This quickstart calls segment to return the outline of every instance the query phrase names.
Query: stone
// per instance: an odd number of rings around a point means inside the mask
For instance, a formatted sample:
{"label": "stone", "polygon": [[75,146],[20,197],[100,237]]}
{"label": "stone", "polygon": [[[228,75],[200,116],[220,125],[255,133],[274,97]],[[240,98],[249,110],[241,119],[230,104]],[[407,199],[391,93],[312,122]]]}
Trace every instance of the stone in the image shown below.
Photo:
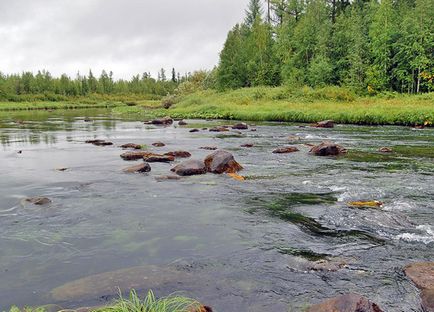
{"label": "stone", "polygon": [[150,163],[161,162],[165,162],[165,163],[174,161],[175,159],[175,157],[166,155],[153,155],[149,156],[145,156],[144,159],[145,161]]}
{"label": "stone", "polygon": [[191,133],[199,132],[200,130],[195,128],[188,131]]}
{"label": "stone", "polygon": [[173,119],[169,117],[163,117],[165,118],[160,118],[152,120],[150,123],[154,125],[169,125],[173,124]]}
{"label": "stone", "polygon": [[130,152],[126,152],[120,155],[121,158],[127,161],[130,161],[142,159],[145,157],[156,156],[163,156],[161,155],[144,151],[132,151]]}
{"label": "stone", "polygon": [[185,126],[189,124],[183,120],[180,120],[178,123],[179,126]]}
{"label": "stone", "polygon": [[318,122],[316,124],[312,125],[317,128],[334,128],[334,121],[332,120],[324,120],[326,121],[322,121]]}
{"label": "stone", "polygon": [[322,143],[318,145],[313,147],[310,151],[310,153],[315,155],[318,156],[335,156],[344,154],[348,151],[341,146],[337,144],[330,142],[322,142]]}
{"label": "stone", "polygon": [[31,197],[33,198],[28,198],[24,200],[27,202],[36,205],[41,205],[39,206],[51,204],[52,202],[49,198],[43,197]]}
{"label": "stone", "polygon": [[167,145],[162,142],[156,142],[151,144],[153,145],[151,146],[158,147],[165,147],[163,146]]}
{"label": "stone", "polygon": [[300,150],[296,147],[284,147],[276,149],[272,152],[275,154],[284,154],[297,152]]}
{"label": "stone", "polygon": [[192,156],[191,153],[190,153],[186,151],[174,151],[172,152],[168,152],[163,155],[170,156],[177,158],[188,158]]}
{"label": "stone", "polygon": [[205,147],[200,147],[200,149],[207,150],[213,150],[211,151],[216,150],[218,149],[218,148],[214,146],[203,146]]}
{"label": "stone", "polygon": [[379,149],[379,152],[384,153],[392,153],[393,151],[391,148],[387,147],[383,147]]}
{"label": "stone", "polygon": [[144,163],[126,168],[122,170],[126,173],[146,173],[151,171],[151,167],[148,162],[144,162]]}
{"label": "stone", "polygon": [[207,169],[204,162],[200,160],[196,160],[192,159],[193,160],[188,160],[181,163],[172,168],[171,171],[177,174],[177,175],[184,176],[199,175],[207,173]]}
{"label": "stone", "polygon": [[128,144],[124,144],[120,147],[126,149],[134,149],[138,150],[142,149],[142,145],[137,144],[133,143],[126,143]]}
{"label": "stone", "polygon": [[108,142],[104,140],[98,139],[94,139],[96,140],[89,140],[85,141],[85,143],[90,144],[92,144],[96,146],[110,146],[114,144],[112,142]]}
{"label": "stone", "polygon": [[418,263],[413,263],[405,267],[404,271],[407,277],[409,277],[413,282],[419,289],[434,289],[434,262],[416,262]]}
{"label": "stone", "polygon": [[314,305],[307,309],[307,312],[382,312],[378,305],[372,302],[366,298],[361,296],[357,294],[347,294],[345,295],[339,296],[328,300],[320,304]]}
{"label": "stone", "polygon": [[239,130],[247,130],[249,128],[247,124],[242,122],[243,123],[238,123],[233,126],[232,125],[232,129]]}
{"label": "stone", "polygon": [[243,169],[243,168],[239,163],[235,161],[234,156],[230,153],[223,150],[219,150],[207,156],[204,161],[208,172],[219,174],[226,173],[235,173]]}
{"label": "stone", "polygon": [[230,130],[226,127],[224,126],[220,126],[218,127],[214,127],[209,129],[210,132],[226,132]]}

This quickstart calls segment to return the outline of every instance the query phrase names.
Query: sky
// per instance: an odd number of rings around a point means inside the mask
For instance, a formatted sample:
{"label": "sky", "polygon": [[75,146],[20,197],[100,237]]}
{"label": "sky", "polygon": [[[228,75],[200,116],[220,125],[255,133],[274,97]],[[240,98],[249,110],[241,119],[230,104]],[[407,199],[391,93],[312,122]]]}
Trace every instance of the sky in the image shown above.
{"label": "sky", "polygon": [[243,19],[248,0],[64,0],[0,0],[0,73],[18,73],[25,71],[49,70],[55,76],[65,73],[73,77],[79,72],[86,73],[91,69],[97,76],[103,70],[114,71],[114,78],[129,78],[136,73],[151,72],[154,77],[162,66],[169,72],[174,66],[181,74],[200,69],[210,69],[218,63],[218,58],[229,30]]}

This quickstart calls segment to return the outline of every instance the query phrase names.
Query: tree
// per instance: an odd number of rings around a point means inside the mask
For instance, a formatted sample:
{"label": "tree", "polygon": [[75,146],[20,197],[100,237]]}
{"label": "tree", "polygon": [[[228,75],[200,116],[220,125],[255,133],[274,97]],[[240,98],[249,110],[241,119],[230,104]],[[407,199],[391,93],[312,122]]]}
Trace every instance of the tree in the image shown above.
{"label": "tree", "polygon": [[251,27],[254,23],[258,17],[262,17],[263,12],[261,4],[261,0],[250,0],[247,10],[244,12],[246,13],[245,24],[249,27]]}

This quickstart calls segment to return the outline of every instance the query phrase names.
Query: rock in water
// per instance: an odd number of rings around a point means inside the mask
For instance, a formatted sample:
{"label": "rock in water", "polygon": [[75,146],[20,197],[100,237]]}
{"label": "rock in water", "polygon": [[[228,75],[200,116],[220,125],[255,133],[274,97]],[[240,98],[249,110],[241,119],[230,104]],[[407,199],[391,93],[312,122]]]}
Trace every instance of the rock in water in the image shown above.
{"label": "rock in water", "polygon": [[150,122],[151,124],[156,125],[169,125],[173,124],[173,119],[169,117],[165,117],[163,118],[155,119]]}
{"label": "rock in water", "polygon": [[232,129],[239,130],[246,130],[248,129],[248,125],[245,123],[239,123],[237,124],[233,126],[232,125]]}
{"label": "rock in water", "polygon": [[379,149],[379,152],[384,153],[392,153],[393,151],[391,148],[387,147],[383,147]]}
{"label": "rock in water", "polygon": [[208,130],[211,132],[226,132],[230,130],[228,128],[223,126],[218,126],[220,127],[214,127]]}
{"label": "rock in water", "polygon": [[332,120],[324,120],[326,121],[322,121],[318,122],[312,126],[319,128],[334,128],[334,121]]}
{"label": "rock in water", "polygon": [[156,156],[163,156],[158,154],[142,151],[133,151],[131,152],[126,152],[120,155],[121,158],[127,161],[137,160],[142,159],[145,157]]}
{"label": "rock in water", "polygon": [[135,149],[139,150],[142,149],[142,146],[138,144],[132,143],[128,143],[121,146],[121,148],[122,148],[129,149],[127,148]]}
{"label": "rock in water", "polygon": [[209,150],[217,150],[218,148],[214,146],[203,146],[205,147],[201,147],[198,149]]}
{"label": "rock in water", "polygon": [[114,144],[112,142],[108,142],[104,140],[97,139],[95,140],[89,140],[85,141],[85,143],[90,144],[92,144],[96,146],[110,146]]}
{"label": "rock in water", "polygon": [[282,154],[298,152],[300,150],[296,147],[281,147],[283,148],[279,148],[273,151],[274,154]]}
{"label": "rock in water", "polygon": [[239,163],[235,161],[234,156],[230,153],[223,150],[219,150],[207,156],[204,161],[208,172],[219,174],[226,173],[235,173],[243,169],[243,168]]}
{"label": "rock in water", "polygon": [[199,132],[200,130],[195,128],[188,131],[191,133]]}
{"label": "rock in water", "polygon": [[421,291],[422,306],[425,311],[430,312],[434,312],[434,262],[420,262],[411,264],[404,268],[404,272]]}
{"label": "rock in water", "polygon": [[150,156],[145,156],[144,159],[147,162],[153,163],[158,162],[165,162],[165,163],[174,161],[176,159],[172,156],[162,155],[154,155]]}
{"label": "rock in water", "polygon": [[154,147],[163,147],[166,145],[162,142],[156,142],[152,144]]}
{"label": "rock in water", "polygon": [[191,153],[190,153],[186,151],[176,151],[172,152],[168,152],[163,155],[170,156],[177,158],[187,158],[191,157]]}
{"label": "rock in water", "polygon": [[183,120],[180,120],[178,123],[179,126],[185,126],[189,124]]}
{"label": "rock in water", "polygon": [[342,296],[336,297],[328,300],[320,304],[314,305],[307,309],[307,312],[383,312],[377,305],[366,298],[356,294],[348,294]]}
{"label": "rock in water", "polygon": [[48,198],[44,197],[32,197],[34,198],[29,198],[25,199],[25,203],[26,202],[36,205],[47,205],[53,202]]}
{"label": "rock in water", "polygon": [[151,171],[151,167],[148,162],[143,162],[145,163],[129,167],[124,169],[123,171],[126,173],[146,173]]}
{"label": "rock in water", "polygon": [[204,174],[208,171],[203,161],[197,160],[187,160],[177,165],[170,170],[178,175],[183,176],[199,175]]}
{"label": "rock in water", "polygon": [[310,151],[310,153],[315,155],[318,156],[335,156],[344,154],[347,152],[346,149],[339,145],[331,142],[322,142],[321,144],[313,147]]}

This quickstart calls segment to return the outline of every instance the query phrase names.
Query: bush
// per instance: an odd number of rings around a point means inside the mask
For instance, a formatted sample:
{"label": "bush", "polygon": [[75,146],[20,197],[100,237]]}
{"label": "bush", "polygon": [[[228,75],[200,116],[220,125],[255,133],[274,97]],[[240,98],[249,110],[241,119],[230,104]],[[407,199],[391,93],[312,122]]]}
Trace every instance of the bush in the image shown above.
{"label": "bush", "polygon": [[169,96],[164,97],[162,101],[162,107],[166,109],[168,109],[175,104],[176,104],[176,96],[172,95],[167,95]]}

